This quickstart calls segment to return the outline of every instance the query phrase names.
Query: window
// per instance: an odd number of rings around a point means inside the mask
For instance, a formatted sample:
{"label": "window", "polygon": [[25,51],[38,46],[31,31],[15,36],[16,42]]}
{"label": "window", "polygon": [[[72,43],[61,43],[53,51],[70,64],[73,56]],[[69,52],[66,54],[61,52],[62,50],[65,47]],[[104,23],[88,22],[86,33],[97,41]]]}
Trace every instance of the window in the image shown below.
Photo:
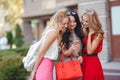
{"label": "window", "polygon": [[112,34],[115,35],[120,35],[120,6],[114,6],[116,7],[112,7],[111,10],[112,24]]}

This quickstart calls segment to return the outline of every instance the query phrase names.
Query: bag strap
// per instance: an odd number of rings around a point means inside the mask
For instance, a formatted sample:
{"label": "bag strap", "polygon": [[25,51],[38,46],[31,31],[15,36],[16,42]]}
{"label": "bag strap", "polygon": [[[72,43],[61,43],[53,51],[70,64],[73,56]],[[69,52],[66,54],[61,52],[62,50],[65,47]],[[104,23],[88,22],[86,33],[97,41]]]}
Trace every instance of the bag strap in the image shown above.
{"label": "bag strap", "polygon": [[[63,52],[62,53],[60,59],[60,61],[64,61],[65,56]],[[71,61],[73,60],[73,58],[72,54],[69,56]]]}

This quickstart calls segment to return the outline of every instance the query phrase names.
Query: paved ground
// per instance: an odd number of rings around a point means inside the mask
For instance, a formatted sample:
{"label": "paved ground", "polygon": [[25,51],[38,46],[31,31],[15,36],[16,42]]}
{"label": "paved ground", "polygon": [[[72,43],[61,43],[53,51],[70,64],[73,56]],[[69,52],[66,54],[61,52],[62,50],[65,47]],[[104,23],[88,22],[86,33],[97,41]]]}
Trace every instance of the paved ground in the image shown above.
{"label": "paved ground", "polygon": [[106,69],[119,69],[120,71],[120,62],[103,62],[102,65],[103,68]]}
{"label": "paved ground", "polygon": [[103,64],[102,62],[103,71],[104,69],[105,80],[120,80],[120,62],[105,62]]}

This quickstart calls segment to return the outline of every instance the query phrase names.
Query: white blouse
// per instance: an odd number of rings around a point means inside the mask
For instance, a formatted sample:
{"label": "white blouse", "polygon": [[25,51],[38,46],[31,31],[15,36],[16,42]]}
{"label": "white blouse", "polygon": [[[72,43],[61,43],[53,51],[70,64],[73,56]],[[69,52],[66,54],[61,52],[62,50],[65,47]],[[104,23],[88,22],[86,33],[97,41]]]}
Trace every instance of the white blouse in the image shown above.
{"label": "white blouse", "polygon": [[[44,58],[48,58],[54,60],[56,60],[58,57],[58,43],[57,38],[50,46],[48,50],[46,52],[44,56]],[[49,32],[53,31],[57,31],[54,29],[50,29],[52,30],[48,30],[43,37],[42,41],[41,42],[41,46],[44,45],[45,41],[46,41],[46,37],[48,37],[45,35],[49,34]]]}

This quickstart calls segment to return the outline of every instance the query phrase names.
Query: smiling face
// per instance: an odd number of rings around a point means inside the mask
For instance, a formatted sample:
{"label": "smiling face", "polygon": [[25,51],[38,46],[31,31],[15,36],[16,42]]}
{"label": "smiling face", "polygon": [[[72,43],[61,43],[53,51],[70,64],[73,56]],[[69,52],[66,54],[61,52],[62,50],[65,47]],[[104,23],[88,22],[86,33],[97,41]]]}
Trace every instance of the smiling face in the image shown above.
{"label": "smiling face", "polygon": [[88,24],[89,26],[88,21],[88,16],[84,15],[82,17],[82,24],[84,28],[88,28],[89,27]]}
{"label": "smiling face", "polygon": [[68,26],[69,22],[69,18],[67,17],[65,17],[65,19],[64,17],[62,21],[59,25],[59,27],[62,32],[64,32]]}
{"label": "smiling face", "polygon": [[69,16],[70,20],[69,27],[70,30],[74,30],[77,24],[74,17],[73,16]]}

